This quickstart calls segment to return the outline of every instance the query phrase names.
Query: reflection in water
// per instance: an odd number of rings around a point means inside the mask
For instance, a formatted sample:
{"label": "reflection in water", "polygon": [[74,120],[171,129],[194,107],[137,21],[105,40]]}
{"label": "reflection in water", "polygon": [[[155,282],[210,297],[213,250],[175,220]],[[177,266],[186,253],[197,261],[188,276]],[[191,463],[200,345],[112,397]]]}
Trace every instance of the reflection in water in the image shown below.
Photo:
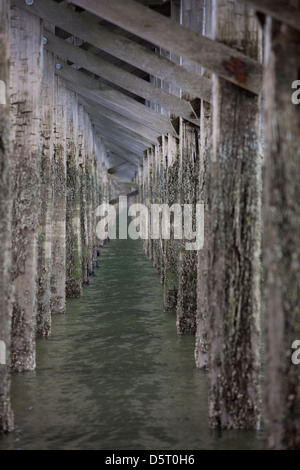
{"label": "reflection in water", "polygon": [[177,337],[174,314],[163,313],[162,286],[151,262],[143,254],[141,241],[113,240],[102,251],[99,268],[81,299],[67,301],[67,315],[54,317],[51,337],[47,340],[37,340],[37,370],[33,373],[14,375],[12,382],[12,395],[16,428],[10,435],[0,437],[0,449],[138,449],[158,450],[163,449],[249,449],[262,447],[262,433],[253,431],[221,432],[209,430],[207,416],[207,374],[195,369],[193,357],[194,336]]}

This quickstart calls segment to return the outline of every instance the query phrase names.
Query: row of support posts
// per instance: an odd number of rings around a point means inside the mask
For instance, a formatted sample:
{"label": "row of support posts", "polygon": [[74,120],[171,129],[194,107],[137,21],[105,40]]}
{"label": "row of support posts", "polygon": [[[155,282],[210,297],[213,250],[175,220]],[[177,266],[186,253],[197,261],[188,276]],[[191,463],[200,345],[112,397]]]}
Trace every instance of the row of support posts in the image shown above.
{"label": "row of support posts", "polygon": [[[164,288],[164,310],[176,312],[178,334],[195,334],[195,358],[198,369],[208,369],[209,387],[209,418],[212,427],[226,429],[260,429],[263,408],[267,447],[274,449],[300,449],[300,380],[299,367],[291,362],[293,340],[300,340],[299,239],[299,173],[300,153],[299,148],[300,108],[291,103],[292,82],[300,76],[299,32],[267,17],[264,22],[242,3],[234,0],[202,1],[204,11],[202,29],[206,35],[237,49],[254,59],[265,63],[264,100],[223,79],[213,75],[213,104],[201,102],[200,128],[180,118],[178,139],[170,135],[162,138],[160,145],[146,151],[141,171],[135,180],[141,187],[139,200],[150,208],[151,204],[204,203],[204,247],[196,253],[184,250],[182,241],[174,239],[173,231],[169,240],[144,240],[145,251],[158,269]],[[243,71],[241,67],[237,72],[244,81]]]}
{"label": "row of support posts", "polygon": [[0,300],[1,304],[0,323],[0,340],[5,349],[0,368],[0,432],[10,431],[13,426],[13,416],[10,404],[10,369],[19,372],[35,370],[36,364],[36,337],[48,337],[51,331],[51,315],[66,313],[66,298],[81,297],[83,285],[88,283],[95,270],[101,241],[96,237],[96,207],[103,201],[107,202],[114,194],[114,189],[107,177],[107,150],[96,133],[89,116],[78,101],[77,94],[67,89],[66,82],[55,74],[55,59],[52,53],[43,48],[43,30],[53,28],[36,17],[16,8],[9,9],[9,2],[5,0],[0,4],[0,40],[1,46],[0,75],[5,87],[5,104],[1,103],[0,124],[0,163],[1,169],[0,226]]}
{"label": "row of support posts", "polygon": [[[158,270],[164,289],[164,309],[176,312],[178,334],[196,334],[195,358],[198,369],[208,369],[210,422],[212,427],[225,429],[260,428],[262,408],[268,448],[300,449],[300,396],[299,365],[291,363],[292,343],[300,338],[300,291],[299,287],[300,243],[299,177],[300,151],[300,108],[291,101],[293,81],[299,79],[300,32],[268,17],[260,24],[254,13],[238,0],[182,0],[187,25],[265,64],[263,99],[217,76],[212,76],[212,106],[201,101],[200,127],[181,118],[178,122],[178,136],[160,136],[161,144],[147,150],[135,181],[139,186],[139,201],[149,206],[154,203],[204,204],[204,246],[198,252],[185,250],[185,240],[177,240],[172,230],[170,239],[144,240],[145,250]],[[0,432],[12,430],[13,421],[10,403],[10,365],[14,371],[34,370],[35,366],[35,338],[50,334],[52,314],[65,312],[66,297],[78,297],[96,268],[98,244],[95,233],[95,209],[100,202],[110,200],[111,190],[104,164],[106,152],[76,94],[66,88],[66,81],[54,75],[55,65],[53,54],[43,51],[43,30],[51,27],[35,17],[15,8],[9,11],[9,0],[0,3],[0,79],[5,85],[5,99],[0,105],[0,243],[0,340],[6,345],[5,364],[0,364]],[[233,58],[231,63],[223,63],[243,83],[247,78],[247,70]],[[197,9],[198,22],[194,22],[193,9]]]}

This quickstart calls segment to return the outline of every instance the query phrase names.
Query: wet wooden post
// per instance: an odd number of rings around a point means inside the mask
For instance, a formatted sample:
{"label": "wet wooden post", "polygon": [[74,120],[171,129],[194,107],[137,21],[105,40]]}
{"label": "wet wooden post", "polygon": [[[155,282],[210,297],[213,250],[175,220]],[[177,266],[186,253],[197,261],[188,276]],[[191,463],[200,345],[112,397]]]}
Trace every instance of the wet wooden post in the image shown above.
{"label": "wet wooden post", "polygon": [[88,113],[84,112],[84,139],[85,161],[85,187],[86,209],[87,231],[87,268],[88,276],[92,276],[94,274],[93,257],[93,234],[92,230],[93,226],[92,219],[92,203],[93,181],[93,144],[92,137],[91,124]]}
{"label": "wet wooden post", "polygon": [[[195,334],[196,330],[197,288],[197,251],[187,249],[187,243],[192,242],[186,236],[186,227],[184,217],[184,204],[191,204],[194,211],[198,195],[199,155],[199,128],[196,126],[180,118],[181,123],[180,128],[180,163],[178,175],[178,180],[179,190],[177,203],[182,204],[183,237],[179,244],[178,283],[177,306],[176,305],[177,319],[177,334]],[[195,213],[193,213],[193,221],[195,217]]]}
{"label": "wet wooden post", "polygon": [[10,355],[12,300],[11,293],[11,281],[10,277],[11,269],[11,235],[12,199],[11,183],[12,156],[9,93],[9,1],[5,0],[0,3],[0,48],[1,52],[0,61],[0,84],[1,88],[0,103],[0,140],[2,144],[0,147],[0,165],[1,169],[0,184],[0,293],[0,395],[0,433],[7,432],[11,430],[13,426],[13,416],[11,411],[10,396]]}
{"label": "wet wooden post", "polygon": [[12,277],[15,290],[15,298],[13,310],[12,331],[12,368],[18,371],[33,370],[36,364],[35,359],[36,354],[35,345],[37,309],[37,254],[39,201],[40,189],[40,170],[41,148],[40,130],[42,59],[42,41],[41,20],[14,7],[11,11],[11,27],[10,31],[11,45],[10,59],[11,65],[11,81],[10,85],[13,155],[13,238]]}
{"label": "wet wooden post", "polygon": [[[199,182],[199,203],[204,204],[204,245],[198,252],[197,295],[196,339],[195,344],[195,362],[198,369],[207,369],[208,365],[208,334],[209,330],[208,321],[209,312],[208,303],[208,281],[210,233],[208,200],[209,190],[209,171],[212,129],[211,126],[211,105],[207,101],[201,100],[200,121],[200,141]],[[211,37],[212,31],[212,0],[206,0],[203,4],[203,34],[208,37]],[[204,76],[211,77],[211,74],[207,71],[203,72]]]}
{"label": "wet wooden post", "polygon": [[[41,135],[42,141],[41,174],[40,207],[39,220],[38,243],[38,286],[37,299],[38,303],[37,310],[37,336],[49,336],[51,329],[51,278],[52,260],[51,256],[52,238],[53,193],[53,158],[54,152],[53,129],[54,88],[55,66],[54,57],[52,53],[44,49],[43,54],[42,100],[42,120]],[[44,25],[44,28],[51,31],[54,27],[51,25]]]}
{"label": "wet wooden post", "polygon": [[[176,311],[177,302],[178,284],[178,240],[174,239],[174,222],[171,226],[170,240],[167,240],[165,252],[164,275],[164,311]],[[178,180],[179,162],[179,142],[177,138],[169,135],[168,142],[168,148],[167,152],[168,156],[166,178],[166,203],[170,206],[179,202],[178,196],[179,192]]]}
{"label": "wet wooden post", "polygon": [[83,285],[87,285],[89,281],[88,266],[88,227],[87,210],[86,177],[87,155],[85,131],[85,112],[82,105],[79,105],[78,113],[79,133],[78,131],[79,141],[79,154],[80,176],[80,189],[81,209],[81,213],[80,217],[81,221],[81,231],[82,253],[82,279]]}
{"label": "wet wooden post", "polygon": [[[264,236],[263,262],[265,269],[264,318],[265,324],[264,408],[265,424],[268,447],[272,449],[300,449],[300,375],[299,354],[292,346],[295,340],[300,340],[300,298],[299,277],[300,255],[300,210],[299,201],[300,179],[300,117],[299,82],[292,87],[294,81],[299,80],[300,60],[300,32],[267,17],[265,41],[266,72],[264,77],[265,111],[265,168],[263,208]],[[294,362],[291,360],[295,352]]]}
{"label": "wet wooden post", "polygon": [[96,210],[99,204],[99,184],[97,174],[98,176],[98,158],[97,151],[98,151],[96,143],[96,133],[95,128],[92,124],[91,130],[92,146],[92,230],[93,252],[93,271],[98,265],[97,256],[99,244],[98,239],[96,232],[97,221],[96,218]]}
{"label": "wet wooden post", "polygon": [[61,314],[65,313],[66,303],[66,205],[66,137],[67,115],[67,94],[65,81],[56,75],[55,80],[54,126],[54,158],[53,165],[54,169],[53,214],[52,239],[52,266],[51,289],[51,308],[52,314]]}
{"label": "wet wooden post", "polygon": [[[213,148],[210,179],[211,183],[210,189],[211,243],[211,257],[209,269],[210,345],[209,372],[210,389],[209,398],[209,410],[211,426],[222,428],[258,428],[260,421],[260,401],[259,396],[260,382],[260,271],[260,191],[259,118],[260,114],[259,97],[214,75],[213,80]],[[259,27],[256,17],[240,2],[228,0],[217,0],[214,12],[215,39],[240,50],[254,59],[259,59],[260,52]],[[242,82],[247,81],[247,68],[232,58],[231,63],[224,62],[223,66],[237,75]]]}
{"label": "wet wooden post", "polygon": [[82,292],[82,250],[81,237],[80,214],[81,209],[80,198],[79,148],[78,145],[78,102],[77,95],[71,91],[67,91],[67,107],[68,111],[67,118],[67,193],[66,220],[66,294],[67,298],[76,298],[81,296]]}

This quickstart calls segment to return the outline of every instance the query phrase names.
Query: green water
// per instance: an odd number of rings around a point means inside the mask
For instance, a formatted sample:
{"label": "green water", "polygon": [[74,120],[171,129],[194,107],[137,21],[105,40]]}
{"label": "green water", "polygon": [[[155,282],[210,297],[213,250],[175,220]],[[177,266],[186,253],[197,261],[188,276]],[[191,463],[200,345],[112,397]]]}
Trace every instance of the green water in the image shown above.
{"label": "green water", "polygon": [[262,448],[262,433],[258,431],[213,431],[209,429],[207,417],[207,395],[208,391],[207,374],[196,369],[194,365],[194,336],[179,337],[176,333],[175,314],[163,314],[162,287],[151,261],[144,256],[141,241],[113,240],[101,251],[100,265],[81,299],[68,301],[66,315],[54,317],[51,338],[37,341],[37,367],[36,372],[12,375],[12,400],[15,413],[15,429],[10,435],[0,437],[0,449],[99,449],[112,450],[243,449]]}

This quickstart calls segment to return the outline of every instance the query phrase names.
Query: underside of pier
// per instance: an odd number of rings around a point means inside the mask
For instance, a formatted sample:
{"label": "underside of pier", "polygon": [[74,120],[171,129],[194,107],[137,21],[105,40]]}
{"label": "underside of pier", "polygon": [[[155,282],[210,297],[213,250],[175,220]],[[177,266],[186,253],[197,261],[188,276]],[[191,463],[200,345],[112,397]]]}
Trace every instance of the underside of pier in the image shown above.
{"label": "underside of pier", "polygon": [[[300,300],[300,1],[236,0],[2,0],[0,4],[0,416],[0,434],[12,431],[14,424],[10,395],[11,374],[36,369],[36,338],[50,336],[52,315],[65,314],[67,298],[79,298],[92,281],[96,268],[101,267],[100,250],[106,241],[97,228],[105,207],[119,208],[120,195],[128,201],[129,216],[147,215],[140,233],[146,255],[152,260],[163,285],[165,312],[176,312],[177,335],[195,335],[195,367],[207,371],[209,382],[209,421],[214,429],[259,429],[263,413],[267,449],[300,449]],[[159,219],[169,216],[169,232]],[[154,206],[158,211],[158,227],[152,216]]]}

